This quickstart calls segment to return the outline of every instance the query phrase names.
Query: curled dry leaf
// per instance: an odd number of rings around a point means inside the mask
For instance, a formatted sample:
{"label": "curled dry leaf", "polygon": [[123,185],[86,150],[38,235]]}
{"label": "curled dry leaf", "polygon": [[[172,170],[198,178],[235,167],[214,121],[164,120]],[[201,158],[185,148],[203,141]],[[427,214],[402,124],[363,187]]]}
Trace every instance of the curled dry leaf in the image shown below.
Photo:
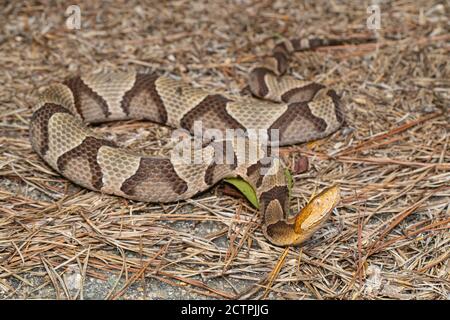
{"label": "curled dry leaf", "polygon": [[295,174],[299,174],[307,172],[309,167],[309,162],[307,157],[302,155],[300,155],[295,161],[293,167],[293,171]]}

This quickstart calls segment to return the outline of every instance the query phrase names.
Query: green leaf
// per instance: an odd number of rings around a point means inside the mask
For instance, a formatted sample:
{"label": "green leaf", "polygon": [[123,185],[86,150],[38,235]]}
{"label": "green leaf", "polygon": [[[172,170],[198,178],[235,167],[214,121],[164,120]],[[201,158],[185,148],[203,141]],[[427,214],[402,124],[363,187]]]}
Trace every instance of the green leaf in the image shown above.
{"label": "green leaf", "polygon": [[287,168],[285,168],[284,171],[284,173],[288,182],[289,199],[291,196],[294,183],[292,175],[289,169]]}
{"label": "green leaf", "polygon": [[259,209],[259,202],[255,191],[251,185],[247,182],[241,178],[225,178],[224,181],[231,184],[237,188],[248,200],[255,208]]}

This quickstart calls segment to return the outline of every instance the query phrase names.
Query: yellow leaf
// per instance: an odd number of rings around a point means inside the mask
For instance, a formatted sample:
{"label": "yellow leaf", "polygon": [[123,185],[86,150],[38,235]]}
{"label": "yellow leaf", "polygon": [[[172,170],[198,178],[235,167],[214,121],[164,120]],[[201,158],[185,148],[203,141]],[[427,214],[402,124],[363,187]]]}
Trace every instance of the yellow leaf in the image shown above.
{"label": "yellow leaf", "polygon": [[312,150],[317,147],[323,144],[326,139],[318,139],[320,140],[315,140],[307,143],[306,146],[309,150]]}
{"label": "yellow leaf", "polygon": [[292,175],[288,168],[285,168],[284,173],[286,177],[287,181],[287,184],[289,192],[289,198],[291,197],[293,186],[294,183]]}

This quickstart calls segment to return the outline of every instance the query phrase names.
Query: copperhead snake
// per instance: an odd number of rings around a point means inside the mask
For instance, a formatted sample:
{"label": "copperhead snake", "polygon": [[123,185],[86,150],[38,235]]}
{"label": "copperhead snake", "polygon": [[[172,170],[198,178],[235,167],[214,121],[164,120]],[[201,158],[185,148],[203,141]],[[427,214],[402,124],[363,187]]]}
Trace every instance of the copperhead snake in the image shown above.
{"label": "copperhead snake", "polygon": [[[296,245],[308,238],[328,216],[328,211],[305,224],[308,217],[299,214],[290,218],[289,209],[289,183],[282,160],[271,154],[272,132],[278,133],[278,144],[282,146],[320,139],[336,131],[344,121],[341,100],[334,90],[318,83],[302,81],[285,75],[292,53],[328,44],[326,40],[296,39],[279,43],[261,65],[254,68],[249,75],[249,88],[254,97],[239,97],[206,91],[168,77],[131,72],[87,75],[70,78],[63,82],[51,85],[43,90],[30,123],[30,139],[33,148],[49,166],[71,181],[85,188],[134,200],[149,202],[173,202],[189,198],[209,188],[226,177],[240,177],[249,183],[257,194],[262,222],[262,231],[266,238],[275,245]],[[205,134],[211,130],[219,134],[229,129],[240,129],[244,134],[225,138],[204,137],[201,143],[191,143],[188,147],[191,155],[199,156],[202,161],[179,161],[179,151],[174,148],[169,157],[157,157],[140,154],[121,147],[112,141],[103,138],[86,126],[88,124],[129,119],[144,119],[174,128],[182,128],[195,135],[195,124],[202,123],[201,133]],[[250,139],[245,133],[255,129],[267,133],[269,147],[264,148],[260,143],[253,152],[249,151]]]}

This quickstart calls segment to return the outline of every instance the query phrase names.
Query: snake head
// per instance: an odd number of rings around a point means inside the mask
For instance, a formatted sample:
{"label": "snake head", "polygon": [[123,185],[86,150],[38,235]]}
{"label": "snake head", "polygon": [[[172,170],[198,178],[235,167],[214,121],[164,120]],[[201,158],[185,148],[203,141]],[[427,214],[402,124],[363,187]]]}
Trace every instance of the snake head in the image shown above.
{"label": "snake head", "polygon": [[[340,200],[340,191],[338,186],[333,186],[324,190],[313,198],[297,215],[286,220],[279,220],[263,226],[263,231],[266,236],[273,244],[282,246],[293,245],[299,245],[310,237],[316,230],[322,226],[324,222],[328,219],[331,213]],[[274,206],[268,206],[264,209],[272,211],[282,210],[281,206]],[[267,212],[268,214],[273,215],[273,212]]]}

